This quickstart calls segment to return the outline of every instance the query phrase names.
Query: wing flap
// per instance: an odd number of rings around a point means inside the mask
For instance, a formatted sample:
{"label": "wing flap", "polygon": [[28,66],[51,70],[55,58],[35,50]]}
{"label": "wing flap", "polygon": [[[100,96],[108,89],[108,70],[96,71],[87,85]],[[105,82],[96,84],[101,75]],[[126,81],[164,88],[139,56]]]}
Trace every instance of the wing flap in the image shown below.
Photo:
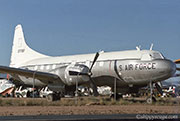
{"label": "wing flap", "polygon": [[14,74],[23,76],[33,78],[34,75],[34,78],[39,80],[46,84],[53,83],[59,83],[63,85],[64,85],[64,84],[58,75],[50,73],[44,72],[36,71],[25,69],[16,68],[12,67],[0,66],[0,72],[3,73]]}

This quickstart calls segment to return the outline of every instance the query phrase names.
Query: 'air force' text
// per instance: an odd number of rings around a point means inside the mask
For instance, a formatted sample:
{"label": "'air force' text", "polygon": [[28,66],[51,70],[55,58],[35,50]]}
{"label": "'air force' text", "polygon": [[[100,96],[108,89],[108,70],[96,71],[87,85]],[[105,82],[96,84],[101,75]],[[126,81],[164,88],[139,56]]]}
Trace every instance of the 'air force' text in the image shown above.
{"label": "'air force' text", "polygon": [[119,66],[120,71],[124,71],[133,70],[149,70],[156,69],[156,63],[140,63],[138,64],[134,64],[120,65]]}

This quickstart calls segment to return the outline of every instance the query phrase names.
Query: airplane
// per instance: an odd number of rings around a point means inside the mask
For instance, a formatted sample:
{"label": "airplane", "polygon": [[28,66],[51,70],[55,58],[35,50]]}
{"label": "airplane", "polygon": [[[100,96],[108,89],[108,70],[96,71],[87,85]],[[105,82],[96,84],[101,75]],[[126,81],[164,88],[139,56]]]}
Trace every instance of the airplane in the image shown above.
{"label": "airplane", "polygon": [[0,66],[0,72],[10,74],[14,80],[19,80],[22,84],[27,85],[39,87],[47,86],[51,91],[52,89],[53,93],[47,97],[52,100],[58,100],[62,97],[69,92],[75,92],[77,85],[87,85],[92,87],[95,96],[98,96],[97,86],[109,86],[115,89],[113,93],[121,95],[119,94],[138,92],[138,89],[145,86],[150,85],[152,93],[152,84],[160,82],[174,76],[180,76],[175,74],[176,70],[180,71],[180,69],[175,65],[180,63],[180,59],[174,62],[165,58],[160,52],[152,50],[152,45],[150,50],[141,50],[138,46],[136,50],[132,50],[109,52],[100,52],[89,54],[74,55],[62,56],[54,57],[41,54],[33,50],[26,44],[22,27],[19,23],[15,28],[11,57],[10,63],[9,67],[5,66]]}
{"label": "airplane", "polygon": [[14,91],[15,86],[12,82],[4,78],[0,78],[0,95],[7,97],[11,95],[12,95],[13,89]]}

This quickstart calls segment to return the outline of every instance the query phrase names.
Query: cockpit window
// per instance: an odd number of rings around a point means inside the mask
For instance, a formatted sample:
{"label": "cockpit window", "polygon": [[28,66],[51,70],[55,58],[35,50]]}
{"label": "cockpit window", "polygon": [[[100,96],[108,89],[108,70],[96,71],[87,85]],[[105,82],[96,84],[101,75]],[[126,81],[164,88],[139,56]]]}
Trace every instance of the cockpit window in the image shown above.
{"label": "cockpit window", "polygon": [[152,55],[153,59],[163,59],[164,57],[159,53],[153,53]]}

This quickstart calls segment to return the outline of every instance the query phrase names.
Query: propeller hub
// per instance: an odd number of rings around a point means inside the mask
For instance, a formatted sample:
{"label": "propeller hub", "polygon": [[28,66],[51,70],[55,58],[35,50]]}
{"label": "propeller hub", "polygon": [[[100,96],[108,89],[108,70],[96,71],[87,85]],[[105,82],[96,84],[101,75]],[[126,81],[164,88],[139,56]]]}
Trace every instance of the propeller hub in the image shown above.
{"label": "propeller hub", "polygon": [[91,76],[93,75],[92,72],[88,72],[88,75]]}

